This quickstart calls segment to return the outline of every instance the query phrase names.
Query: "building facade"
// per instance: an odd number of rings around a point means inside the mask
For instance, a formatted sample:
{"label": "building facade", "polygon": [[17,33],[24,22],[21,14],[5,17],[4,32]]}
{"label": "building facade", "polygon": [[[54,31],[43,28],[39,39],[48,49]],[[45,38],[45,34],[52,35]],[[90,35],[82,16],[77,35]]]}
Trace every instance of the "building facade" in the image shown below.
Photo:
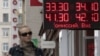
{"label": "building facade", "polygon": [[[16,45],[16,44],[18,41],[15,43],[13,43],[12,39],[13,41],[14,39],[13,35],[12,32],[13,34],[12,27],[13,29],[12,25],[12,21],[13,23],[12,18],[12,13],[11,15],[12,11],[12,0],[0,0],[1,4],[0,2],[0,56],[6,56],[7,55],[10,48],[14,45]],[[18,17],[17,19],[19,20],[16,22],[21,23],[22,23],[21,17],[23,16],[21,16],[22,12],[22,0],[19,0],[17,1],[18,5],[18,11],[16,12],[19,12]],[[19,37],[17,35],[17,38],[15,40]],[[16,36],[15,35],[15,37],[16,37]]]}

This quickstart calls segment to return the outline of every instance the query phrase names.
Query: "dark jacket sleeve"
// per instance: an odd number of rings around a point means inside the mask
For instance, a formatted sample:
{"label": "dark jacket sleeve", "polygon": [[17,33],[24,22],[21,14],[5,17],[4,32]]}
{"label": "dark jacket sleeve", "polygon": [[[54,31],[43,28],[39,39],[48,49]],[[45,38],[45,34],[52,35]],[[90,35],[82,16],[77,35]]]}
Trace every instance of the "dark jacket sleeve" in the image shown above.
{"label": "dark jacket sleeve", "polygon": [[44,56],[43,53],[43,52],[39,47],[36,52],[36,55],[39,56]]}
{"label": "dark jacket sleeve", "polygon": [[14,48],[10,48],[9,53],[11,55],[13,55],[14,50],[12,49]]}
{"label": "dark jacket sleeve", "polygon": [[11,56],[23,56],[24,55],[22,49],[21,49],[17,46],[15,47],[10,48],[9,53]]}
{"label": "dark jacket sleeve", "polygon": [[41,56],[43,56],[43,51],[40,49]]}

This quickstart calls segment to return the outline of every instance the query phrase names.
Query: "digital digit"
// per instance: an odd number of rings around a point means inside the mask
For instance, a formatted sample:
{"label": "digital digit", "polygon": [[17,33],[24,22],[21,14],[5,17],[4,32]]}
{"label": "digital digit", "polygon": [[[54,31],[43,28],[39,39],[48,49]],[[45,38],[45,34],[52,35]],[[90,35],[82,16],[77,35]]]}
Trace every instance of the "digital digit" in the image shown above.
{"label": "digital digit", "polygon": [[82,9],[86,11],[87,10],[86,7],[86,3],[81,3],[81,9]]}
{"label": "digital digit", "polygon": [[76,11],[80,11],[81,9],[80,5],[81,5],[78,1],[76,4]]}
{"label": "digital digit", "polygon": [[63,6],[64,10],[65,11],[69,11],[69,3],[64,3],[64,8]]}
{"label": "digital digit", "polygon": [[64,22],[69,22],[69,14],[68,13],[64,13],[63,17],[64,15],[63,19],[64,17]]}
{"label": "digital digit", "polygon": [[58,3],[58,7],[59,11],[69,11],[69,4],[67,3],[60,3],[62,2]]}
{"label": "digital digit", "polygon": [[95,2],[91,4],[91,9],[94,11],[98,11],[99,10],[99,6],[98,2]]}
{"label": "digital digit", "polygon": [[93,13],[92,16],[92,21],[94,22],[98,22],[99,20],[99,14],[97,13]]}
{"label": "digital digit", "polygon": [[[58,15],[59,18],[59,22],[69,22],[69,14],[67,13],[59,13],[59,17]],[[57,18],[56,17],[56,19],[57,19]]]}
{"label": "digital digit", "polygon": [[50,3],[46,3],[46,11],[51,11],[51,4]]}
{"label": "digital digit", "polygon": [[84,22],[86,21],[86,13],[78,13],[74,15],[76,16],[76,17],[79,21]]}
{"label": "digital digit", "polygon": [[56,11],[56,3],[53,2],[52,5],[51,9],[52,11]]}
{"label": "digital digit", "polygon": [[47,20],[50,21],[51,21],[51,14],[45,14]]}
{"label": "digital digit", "polygon": [[59,17],[58,15],[59,19],[59,22],[63,22],[63,13],[59,13]]}
{"label": "digital digit", "polygon": [[58,7],[59,11],[63,11],[63,3],[59,3],[59,5],[58,6],[60,7]]}
{"label": "digital digit", "polygon": [[76,11],[80,11],[83,10],[87,11],[86,7],[86,3],[82,3],[78,2],[76,4]]}

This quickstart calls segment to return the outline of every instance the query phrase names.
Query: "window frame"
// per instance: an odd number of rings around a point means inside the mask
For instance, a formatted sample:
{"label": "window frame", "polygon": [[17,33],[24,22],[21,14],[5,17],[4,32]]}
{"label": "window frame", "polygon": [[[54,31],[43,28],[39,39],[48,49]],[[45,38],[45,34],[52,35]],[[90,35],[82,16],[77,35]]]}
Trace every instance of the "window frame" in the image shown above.
{"label": "window frame", "polygon": [[8,52],[9,50],[9,43],[5,42],[2,44],[2,48],[3,52]]}
{"label": "window frame", "polygon": [[23,4],[22,0],[18,0],[19,2],[19,8],[22,8]]}
{"label": "window frame", "polygon": [[[9,22],[9,14],[7,13],[3,13],[3,22]],[[6,18],[6,19],[5,20],[5,18]]]}
{"label": "window frame", "polygon": [[3,8],[8,8],[9,6],[9,0],[3,0]]}
{"label": "window frame", "polygon": [[[87,44],[86,41],[90,39],[90,40],[95,38],[95,36],[86,36],[86,30],[82,31],[83,35],[82,33],[83,36],[82,39],[82,43],[83,47],[82,48],[83,52],[82,50],[83,54],[82,52],[83,56],[85,56],[87,55],[87,51],[86,48]],[[94,32],[95,34],[95,31]]]}
{"label": "window frame", "polygon": [[18,19],[19,17],[18,23],[21,24],[23,23],[23,14],[19,14]]}
{"label": "window frame", "polygon": [[3,32],[2,36],[5,37],[9,37],[10,36],[9,32],[10,34],[10,28],[2,28],[2,32]]}

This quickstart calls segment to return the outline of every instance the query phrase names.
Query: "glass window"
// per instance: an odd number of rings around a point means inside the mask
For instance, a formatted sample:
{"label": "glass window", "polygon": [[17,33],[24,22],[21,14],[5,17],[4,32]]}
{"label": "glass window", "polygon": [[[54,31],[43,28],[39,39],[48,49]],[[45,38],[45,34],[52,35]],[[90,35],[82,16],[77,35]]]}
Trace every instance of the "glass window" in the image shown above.
{"label": "glass window", "polygon": [[19,14],[19,23],[22,23],[22,14]]}
{"label": "glass window", "polygon": [[8,14],[6,13],[4,14],[3,15],[3,22],[8,22]]}
{"label": "glass window", "polygon": [[3,8],[8,8],[8,0],[3,0]]}
{"label": "glass window", "polygon": [[19,0],[19,8],[22,8],[22,0]]}
{"label": "glass window", "polygon": [[9,45],[8,47],[8,43],[3,43],[3,51],[8,51]]}
{"label": "glass window", "polygon": [[9,28],[4,28],[2,29],[3,33],[4,38],[5,37],[9,36]]}

